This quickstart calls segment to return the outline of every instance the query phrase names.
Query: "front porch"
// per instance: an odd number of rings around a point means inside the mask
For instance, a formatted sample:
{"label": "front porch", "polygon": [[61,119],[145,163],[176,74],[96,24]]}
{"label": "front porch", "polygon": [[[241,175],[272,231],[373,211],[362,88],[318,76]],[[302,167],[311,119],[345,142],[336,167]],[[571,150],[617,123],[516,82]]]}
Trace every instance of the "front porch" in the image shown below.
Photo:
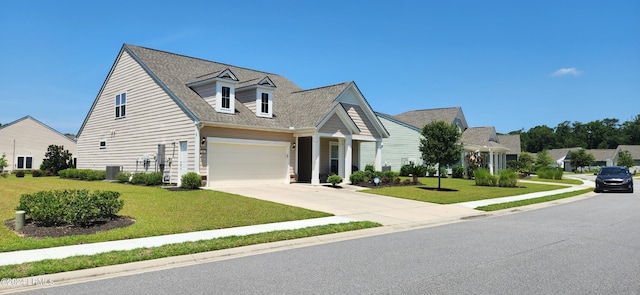
{"label": "front porch", "polygon": [[335,174],[340,176],[347,182],[353,171],[363,170],[366,163],[360,163],[359,158],[360,143],[365,142],[372,141],[377,143],[375,152],[376,156],[376,170],[381,170],[381,140],[371,139],[357,139],[355,140],[351,137],[342,137],[314,135],[310,136],[302,136],[296,137],[295,151],[296,155],[295,172],[298,182],[316,185],[326,182],[326,178],[330,175]]}

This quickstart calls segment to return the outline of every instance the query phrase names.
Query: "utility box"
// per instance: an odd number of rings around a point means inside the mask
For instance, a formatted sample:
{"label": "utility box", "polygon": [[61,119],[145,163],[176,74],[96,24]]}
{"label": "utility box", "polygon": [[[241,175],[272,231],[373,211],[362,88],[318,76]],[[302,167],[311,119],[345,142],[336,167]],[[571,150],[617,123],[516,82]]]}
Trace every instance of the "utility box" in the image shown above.
{"label": "utility box", "polygon": [[107,166],[106,169],[106,180],[117,180],[117,175],[120,171],[120,166]]}

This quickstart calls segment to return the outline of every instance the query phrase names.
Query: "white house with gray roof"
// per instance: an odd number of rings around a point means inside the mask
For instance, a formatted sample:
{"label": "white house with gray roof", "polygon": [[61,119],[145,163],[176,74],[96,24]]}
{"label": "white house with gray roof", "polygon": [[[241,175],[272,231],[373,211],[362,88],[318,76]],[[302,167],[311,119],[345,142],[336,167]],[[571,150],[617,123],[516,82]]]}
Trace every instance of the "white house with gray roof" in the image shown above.
{"label": "white house with gray roof", "polygon": [[39,169],[42,163],[49,146],[54,145],[61,146],[75,155],[76,149],[76,141],[70,138],[30,116],[25,116],[13,122],[0,126],[0,157],[4,153],[8,166],[4,168],[10,171],[15,170],[28,170]]}
{"label": "white house with gray roof", "polygon": [[[377,112],[378,117],[390,134],[390,138],[385,138],[382,143],[382,164],[389,166],[392,171],[399,171],[402,165],[414,163],[419,165],[423,162],[421,158],[421,153],[419,149],[422,128],[427,124],[436,121],[442,121],[455,124],[461,132],[468,128],[466,120],[460,107],[426,109],[409,111],[393,116]],[[360,162],[364,164],[373,164],[375,160],[375,155],[373,152],[373,143],[361,143],[361,158]]]}
{"label": "white house with gray roof", "polygon": [[302,89],[284,76],[128,44],[124,44],[95,99],[78,133],[77,168],[102,170],[109,166],[118,166],[124,171],[163,171],[169,182],[177,183],[186,172],[196,172],[204,177],[207,186],[267,183],[289,183],[293,180],[318,184],[329,174],[337,174],[348,179],[353,166],[359,166],[360,144],[369,142],[375,143],[372,148],[376,166],[381,167],[382,151],[379,147],[382,139],[390,136],[354,82],[348,82],[311,89]]}

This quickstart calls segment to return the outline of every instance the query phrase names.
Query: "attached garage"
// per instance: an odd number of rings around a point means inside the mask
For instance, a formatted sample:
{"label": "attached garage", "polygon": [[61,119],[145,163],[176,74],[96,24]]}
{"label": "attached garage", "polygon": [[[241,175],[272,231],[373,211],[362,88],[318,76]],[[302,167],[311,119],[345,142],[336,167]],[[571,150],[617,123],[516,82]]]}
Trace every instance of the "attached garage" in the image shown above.
{"label": "attached garage", "polygon": [[276,184],[289,183],[289,142],[235,139],[223,138],[210,138],[208,140],[207,158],[208,162],[208,186],[224,185],[261,184]]}

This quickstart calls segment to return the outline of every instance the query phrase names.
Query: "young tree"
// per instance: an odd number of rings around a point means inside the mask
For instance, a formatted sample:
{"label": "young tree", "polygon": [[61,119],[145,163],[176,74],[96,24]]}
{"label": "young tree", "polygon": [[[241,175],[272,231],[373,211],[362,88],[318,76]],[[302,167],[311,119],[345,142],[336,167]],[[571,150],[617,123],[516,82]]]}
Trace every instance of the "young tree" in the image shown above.
{"label": "young tree", "polygon": [[[458,127],[454,124],[448,124],[443,121],[435,121],[424,126],[421,133],[423,137],[420,141],[419,149],[422,154],[422,158],[427,166],[433,166],[437,165],[439,172],[442,165],[452,165],[459,162],[462,152],[462,147],[458,142],[461,135]],[[441,189],[441,177],[438,177],[438,189]]]}
{"label": "young tree", "polygon": [[538,169],[546,168],[554,162],[550,155],[549,155],[547,150],[543,150],[538,153],[537,154],[537,158],[535,162],[537,170]]}
{"label": "young tree", "polygon": [[624,166],[629,168],[630,167],[634,166],[634,161],[632,156],[630,152],[626,150],[623,150],[619,155],[617,163],[618,166]]}
{"label": "young tree", "polygon": [[533,166],[535,160],[532,154],[527,152],[522,152],[519,157],[518,160],[518,164],[520,171],[529,174],[531,174]]}
{"label": "young tree", "polygon": [[50,145],[46,153],[42,163],[39,169],[45,171],[50,171],[57,176],[58,171],[73,167],[73,163],[72,154],[68,150],[64,150],[64,146]]}
{"label": "young tree", "polygon": [[6,156],[3,152],[2,157],[0,157],[0,173],[4,172],[4,167],[7,167],[8,165],[8,163],[6,159]]}
{"label": "young tree", "polygon": [[571,161],[572,166],[576,167],[576,168],[580,167],[580,168],[591,165],[591,164],[595,162],[595,158],[593,154],[587,153],[585,149],[581,148],[580,150],[569,152],[569,157]]}

